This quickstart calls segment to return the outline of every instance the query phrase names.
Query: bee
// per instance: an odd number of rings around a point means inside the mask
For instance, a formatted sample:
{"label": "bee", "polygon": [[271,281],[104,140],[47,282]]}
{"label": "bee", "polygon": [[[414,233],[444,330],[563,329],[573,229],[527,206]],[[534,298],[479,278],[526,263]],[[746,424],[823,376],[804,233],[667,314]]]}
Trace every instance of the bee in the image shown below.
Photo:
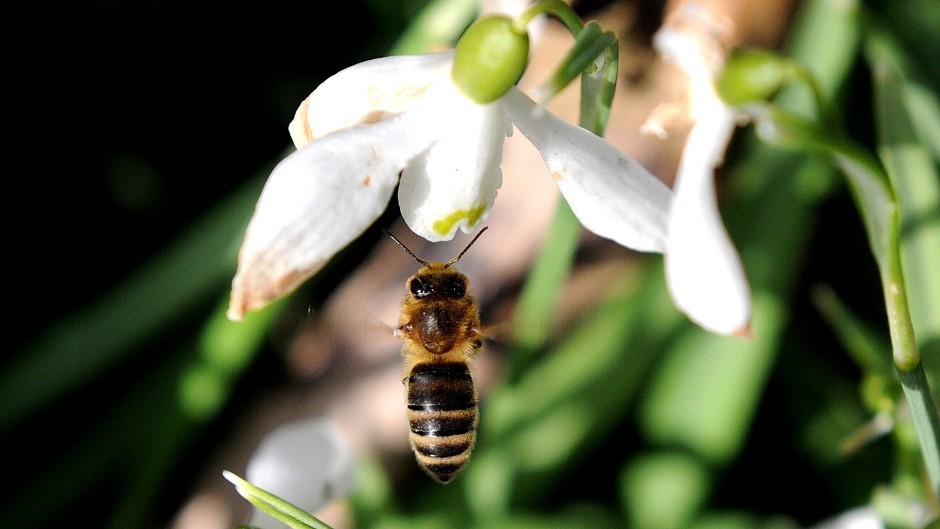
{"label": "bee", "polygon": [[408,293],[402,304],[399,325],[394,334],[403,340],[402,354],[405,362],[405,376],[403,380],[406,389],[407,415],[410,427],[409,440],[419,467],[435,480],[447,484],[465,467],[475,443],[478,418],[478,399],[467,361],[481,349],[485,337],[481,330],[478,305],[470,293],[468,277],[452,267],[467,251],[487,228],[485,226],[458,256],[445,263],[430,263],[419,258],[389,232],[384,232],[422,266],[406,283]]}

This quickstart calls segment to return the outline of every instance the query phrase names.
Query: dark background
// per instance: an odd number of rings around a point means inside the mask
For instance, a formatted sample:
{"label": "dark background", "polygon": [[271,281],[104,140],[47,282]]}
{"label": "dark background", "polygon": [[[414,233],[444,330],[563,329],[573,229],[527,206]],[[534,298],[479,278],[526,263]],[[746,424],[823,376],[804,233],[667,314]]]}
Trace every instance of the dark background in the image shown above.
{"label": "dark background", "polygon": [[[5,53],[8,121],[6,188],[7,254],[13,257],[7,299],[13,318],[6,326],[8,339],[5,367],[25,358],[24,347],[125,282],[228,195],[263,174],[290,144],[287,126],[299,102],[323,79],[350,64],[385,53],[424,2],[310,2],[272,1],[243,4],[215,2],[163,2],[147,0],[34,5],[6,22],[19,33]],[[7,479],[2,487],[4,524],[10,521],[9,512],[34,512],[48,528],[77,523],[103,526],[134,475],[148,470],[140,461],[112,467],[89,489],[79,476],[49,476],[54,497],[50,506],[20,504],[37,477],[42,476],[115,404],[120,403],[149,375],[157,376],[187,354],[184,349],[205,318],[184,319],[137,347],[130,358],[105,371],[92,385],[78,388],[0,433],[0,442],[21,465],[28,461],[29,477]],[[197,436],[182,460],[175,460],[165,490],[149,507],[152,527],[165,526],[182,504],[206,454],[214,449]],[[274,384],[281,376],[273,356],[258,363],[255,382]],[[121,453],[133,441],[117,436],[100,445],[100,453]],[[154,421],[143,435],[158,438],[165,424]],[[163,397],[154,394],[150,409],[158,416]],[[71,498],[59,509],[58,493]],[[215,300],[205,302],[203,315],[212,310]],[[132,308],[145,315],[149,307]]]}
{"label": "dark background", "polygon": [[[290,146],[286,127],[297,105],[323,78],[352,63],[384,54],[424,2],[347,1],[326,3],[273,1],[244,5],[209,2],[85,2],[34,6],[7,20],[6,85],[8,92],[7,194],[7,255],[14,257],[6,291],[12,293],[6,360],[15,363],[25,344],[122,282],[234,190],[257,177]],[[852,467],[801,469],[793,432],[806,420],[793,409],[813,406],[814,393],[800,384],[805,369],[854,381],[859,374],[845,356],[820,360],[813,351],[839,347],[814,310],[808,294],[816,283],[829,283],[862,315],[878,323],[883,314],[876,274],[850,198],[843,193],[821,205],[818,228],[795,300],[791,349],[798,352],[781,361],[753,429],[755,436],[717,494],[716,505],[734,508],[746,503],[815,521],[842,499],[828,496],[821,474],[836,473],[841,484],[853,482]],[[131,373],[160,369],[159,356],[199,329],[200,321],[183,321],[171,332],[141,346],[147,352],[107,373],[93,387],[83,388],[16,425],[17,430],[0,435],[12,461],[24,462],[38,475],[94,418],[76,411],[103,407],[137,383]],[[126,470],[115,468],[106,481],[74,495],[81,500],[45,517],[50,526],[108,518]],[[197,441],[172,474],[175,485],[154,504],[153,527],[165,525],[176,512],[203,457],[213,448]],[[793,497],[778,483],[761,490],[736,487],[734,481],[755,482],[765,463],[782,482],[789,471],[795,478],[820,472],[820,482],[802,484],[804,495]],[[862,101],[848,117],[861,138],[871,140],[865,108],[867,71],[859,70],[851,97]],[[283,376],[273,355],[260,355],[252,380],[273,385]],[[865,469],[888,478],[889,448],[883,441],[869,452]],[[9,474],[0,492],[8,499],[27,480]],[[846,489],[843,493],[854,501],[869,491]],[[937,50],[929,43],[912,49]],[[589,476],[574,476],[580,482],[589,482]]]}
{"label": "dark background", "polygon": [[8,107],[17,118],[10,159],[8,213],[18,213],[9,246],[23,271],[13,283],[13,306],[42,318],[27,318],[14,332],[19,343],[44,323],[85,303],[135,268],[212,205],[280,156],[291,142],[286,129],[298,102],[323,78],[349,64],[387,49],[406,20],[407,10],[388,11],[381,25],[375,24],[365,2],[274,2],[251,4],[131,2],[73,4],[26,16],[28,45],[12,56],[13,67],[8,81],[15,91]]}

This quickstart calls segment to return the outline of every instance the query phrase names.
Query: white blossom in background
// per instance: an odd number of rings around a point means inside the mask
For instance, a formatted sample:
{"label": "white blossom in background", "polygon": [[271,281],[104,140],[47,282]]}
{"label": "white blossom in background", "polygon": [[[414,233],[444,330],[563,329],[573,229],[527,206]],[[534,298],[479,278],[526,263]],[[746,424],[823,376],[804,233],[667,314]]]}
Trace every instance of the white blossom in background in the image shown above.
{"label": "white blossom in background", "polygon": [[451,240],[458,228],[468,233],[479,227],[491,210],[503,177],[500,168],[504,140],[514,125],[536,147],[572,209],[585,227],[628,248],[646,252],[661,252],[665,249],[667,216],[672,191],[649,172],[601,138],[548,112],[514,87],[494,102],[480,105],[462,94],[452,80],[453,51],[429,54],[380,58],[351,66],[323,82],[301,105],[289,129],[298,150],[279,163],[271,174],[260,197],[241,248],[228,315],[234,321],[295,289],[367,228],[383,213],[397,185],[401,216],[415,233],[431,241]]}
{"label": "white blossom in background", "polygon": [[[277,496],[310,513],[315,513],[331,502],[346,496],[354,489],[355,461],[352,446],[333,421],[323,418],[316,418],[287,424],[272,431],[264,438],[251,457],[247,466],[246,477],[248,482]],[[263,529],[284,529],[284,523],[255,508],[249,525]]]}
{"label": "white blossom in background", "polygon": [[842,513],[837,516],[810,527],[809,529],[885,529],[885,525],[875,509],[870,507],[861,507]]}
{"label": "white blossom in background", "polygon": [[[714,89],[714,78],[723,68],[727,54],[718,37],[726,29],[704,6],[693,0],[684,4],[654,36],[654,45],[663,56],[681,69],[687,80],[688,113],[694,122],[683,150],[673,190],[674,194],[669,219],[664,261],[668,286],[675,303],[688,317],[706,330],[723,335],[750,336],[752,311],[750,288],[739,255],[722,222],[715,194],[714,171],[721,163],[738,121],[738,113],[722,101]],[[663,133],[657,122],[648,127],[656,134]]]}

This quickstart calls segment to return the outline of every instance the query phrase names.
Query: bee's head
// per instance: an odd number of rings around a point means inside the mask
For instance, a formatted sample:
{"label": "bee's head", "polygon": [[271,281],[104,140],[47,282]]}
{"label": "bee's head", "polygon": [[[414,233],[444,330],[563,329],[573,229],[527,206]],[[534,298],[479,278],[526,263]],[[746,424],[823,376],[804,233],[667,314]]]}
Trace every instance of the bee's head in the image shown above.
{"label": "bee's head", "polygon": [[411,295],[418,299],[422,299],[434,295],[438,295],[448,299],[461,299],[467,294],[468,282],[466,276],[455,269],[449,269],[447,264],[441,263],[432,263],[427,267],[420,270],[408,280],[407,287]]}

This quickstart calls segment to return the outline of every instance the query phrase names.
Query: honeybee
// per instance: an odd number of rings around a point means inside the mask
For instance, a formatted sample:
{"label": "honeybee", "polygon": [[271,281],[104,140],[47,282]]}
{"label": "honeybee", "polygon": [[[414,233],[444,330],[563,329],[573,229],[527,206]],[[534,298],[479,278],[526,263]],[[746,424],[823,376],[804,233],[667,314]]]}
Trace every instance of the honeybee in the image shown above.
{"label": "honeybee", "polygon": [[399,325],[394,334],[403,340],[402,354],[405,362],[405,377],[403,381],[406,391],[407,415],[410,426],[409,440],[419,467],[435,480],[447,484],[465,467],[475,443],[478,418],[478,400],[467,361],[481,349],[485,337],[481,331],[478,305],[470,293],[468,277],[451,267],[460,259],[487,228],[483,227],[459,255],[445,263],[430,263],[419,258],[389,232],[384,232],[422,266],[406,283],[408,293],[402,304]]}

